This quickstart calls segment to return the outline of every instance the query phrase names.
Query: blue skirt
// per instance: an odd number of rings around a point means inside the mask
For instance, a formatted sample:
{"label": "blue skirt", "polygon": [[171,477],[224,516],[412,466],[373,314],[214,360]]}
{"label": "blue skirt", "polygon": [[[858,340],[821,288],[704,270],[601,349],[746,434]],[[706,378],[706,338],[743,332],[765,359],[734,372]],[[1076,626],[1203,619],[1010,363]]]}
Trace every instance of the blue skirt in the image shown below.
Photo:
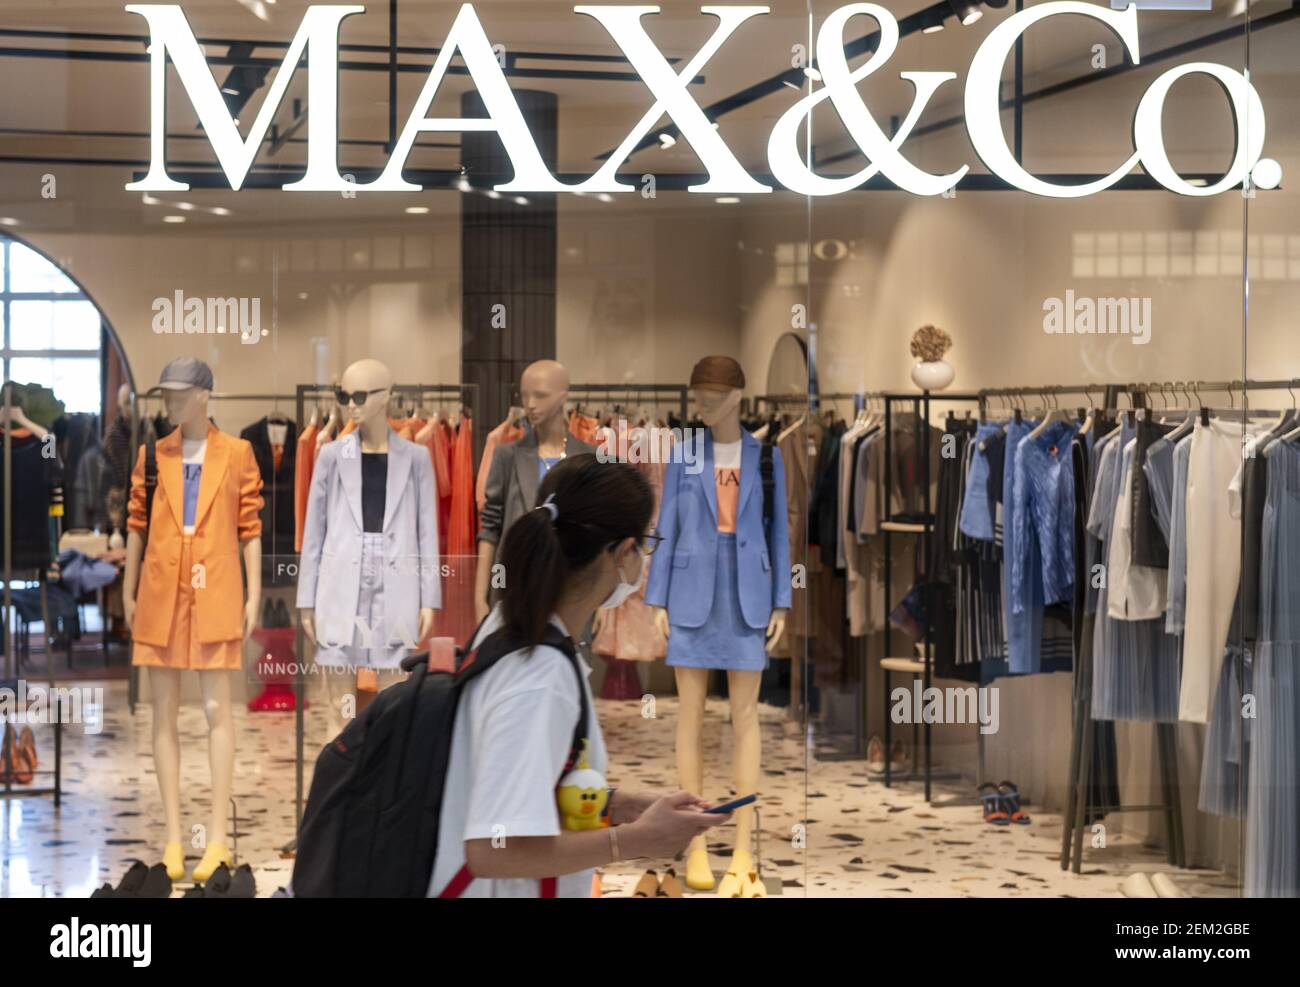
{"label": "blue skirt", "polygon": [[666,660],[669,666],[745,671],[763,671],[769,663],[765,648],[765,628],[751,628],[744,619],[739,598],[736,537],[731,533],[719,533],[718,538],[712,611],[706,623],[699,627],[684,627],[670,623]]}

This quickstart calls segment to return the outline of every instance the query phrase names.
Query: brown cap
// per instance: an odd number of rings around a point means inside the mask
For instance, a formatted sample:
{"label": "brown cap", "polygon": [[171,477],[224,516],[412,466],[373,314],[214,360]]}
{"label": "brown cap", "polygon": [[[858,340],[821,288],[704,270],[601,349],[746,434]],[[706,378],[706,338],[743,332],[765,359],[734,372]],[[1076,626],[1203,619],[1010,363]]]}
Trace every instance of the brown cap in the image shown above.
{"label": "brown cap", "polygon": [[745,385],[745,377],[742,369],[736,360],[728,356],[715,355],[704,357],[695,364],[688,384],[691,389],[706,389],[724,391],[735,389],[743,389]]}

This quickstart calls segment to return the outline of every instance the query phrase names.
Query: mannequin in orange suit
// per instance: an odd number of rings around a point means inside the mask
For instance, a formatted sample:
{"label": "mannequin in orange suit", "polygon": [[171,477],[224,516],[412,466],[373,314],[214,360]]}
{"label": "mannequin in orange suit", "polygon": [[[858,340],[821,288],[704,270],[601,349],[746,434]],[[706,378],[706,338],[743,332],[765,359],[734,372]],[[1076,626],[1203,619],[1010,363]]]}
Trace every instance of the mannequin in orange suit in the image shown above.
{"label": "mannequin in orange suit", "polygon": [[[197,670],[208,728],[211,778],[211,800],[209,820],[204,836],[204,855],[192,874],[196,881],[206,881],[221,863],[231,863],[227,831],[227,817],[232,786],[235,748],[231,669]],[[173,881],[184,877],[180,799],[180,744],[177,725],[181,694],[181,668],[149,667],[149,680],[152,694],[154,758],[166,824],[166,843],[162,859]],[[182,440],[199,441],[218,433],[209,431],[208,390],[195,387],[163,391],[168,418],[178,424]],[[242,628],[244,641],[256,625],[261,593],[261,547],[260,534],[240,542],[246,585],[246,599],[223,600],[223,606],[242,607]],[[137,599],[145,542],[140,532],[133,530],[128,534],[123,596],[125,624],[134,629],[137,622],[137,602],[149,605],[154,601]],[[155,518],[163,508],[157,491],[154,498]],[[243,442],[226,436],[232,442]],[[211,592],[201,588],[195,592]]]}

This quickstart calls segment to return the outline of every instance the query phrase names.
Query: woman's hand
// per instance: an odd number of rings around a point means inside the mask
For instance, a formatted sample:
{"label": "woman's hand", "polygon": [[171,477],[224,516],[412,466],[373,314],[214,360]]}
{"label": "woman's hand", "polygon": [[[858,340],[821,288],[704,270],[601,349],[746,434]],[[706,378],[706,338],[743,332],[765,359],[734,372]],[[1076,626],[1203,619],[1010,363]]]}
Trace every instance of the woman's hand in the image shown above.
{"label": "woman's hand", "polygon": [[662,607],[654,607],[654,622],[656,629],[666,640],[670,633],[670,628],[668,612],[666,608]]}
{"label": "woman's hand", "polygon": [[679,792],[654,800],[640,815],[636,822],[619,829],[619,840],[633,856],[662,858],[671,857],[682,851],[693,838],[712,827],[729,821],[732,814],[717,814],[704,812],[710,805],[695,795],[685,792]]}
{"label": "woman's hand", "polygon": [[612,821],[614,825],[623,825],[635,822],[659,797],[655,794],[639,792],[627,792],[619,788],[613,795],[611,806]]}

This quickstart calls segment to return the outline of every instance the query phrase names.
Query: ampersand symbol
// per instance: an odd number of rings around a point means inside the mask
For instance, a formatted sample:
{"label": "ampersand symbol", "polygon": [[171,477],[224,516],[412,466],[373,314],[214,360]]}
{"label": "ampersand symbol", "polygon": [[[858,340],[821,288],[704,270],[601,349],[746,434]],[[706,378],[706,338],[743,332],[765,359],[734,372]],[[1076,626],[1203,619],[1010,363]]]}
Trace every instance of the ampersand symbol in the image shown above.
{"label": "ampersand symbol", "polygon": [[[771,131],[768,146],[768,160],[774,177],[789,190],[808,195],[832,195],[855,188],[881,172],[901,189],[919,195],[938,195],[953,187],[970,168],[966,165],[947,175],[932,175],[906,160],[899,150],[940,84],[956,76],[951,72],[900,72],[900,77],[913,83],[917,92],[912,106],[892,139],[881,130],[857,92],[856,84],[876,71],[892,57],[899,40],[898,22],[888,10],[874,3],[856,3],[839,8],[826,19],[818,33],[816,48],[817,65],[825,86],[798,101],[783,114]],[[834,179],[818,176],[801,160],[797,138],[800,124],[829,97],[849,133],[868,159],[868,165],[856,174]],[[850,71],[844,51],[844,29],[848,20],[855,15],[870,15],[879,25],[879,44],[875,53],[858,68]]]}

